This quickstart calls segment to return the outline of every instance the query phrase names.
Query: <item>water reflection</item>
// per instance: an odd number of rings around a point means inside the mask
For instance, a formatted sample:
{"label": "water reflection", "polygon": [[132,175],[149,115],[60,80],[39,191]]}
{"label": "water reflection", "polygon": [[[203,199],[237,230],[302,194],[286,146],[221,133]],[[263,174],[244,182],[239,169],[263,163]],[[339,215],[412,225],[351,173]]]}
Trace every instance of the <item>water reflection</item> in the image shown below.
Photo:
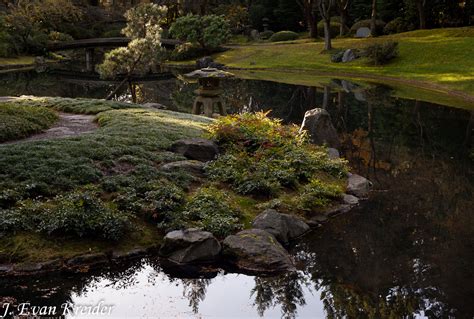
{"label": "water reflection", "polygon": [[[474,314],[474,266],[473,163],[469,156],[473,143],[474,112],[450,108],[419,101],[396,98],[391,88],[371,85],[361,86],[342,80],[334,80],[324,86],[314,87],[297,86],[261,81],[236,80],[225,84],[225,96],[231,111],[252,110],[272,110],[272,114],[289,123],[301,123],[305,111],[320,105],[329,111],[343,143],[341,151],[357,172],[370,178],[376,184],[371,201],[358,211],[338,218],[312,234],[292,249],[299,271],[277,277],[258,277],[212,272],[204,276],[194,277],[168,272],[157,260],[146,260],[86,274],[43,277],[37,280],[0,280],[1,296],[12,296],[19,302],[58,305],[66,302],[81,303],[97,303],[101,298],[116,305],[113,315],[123,317],[141,316],[216,317],[323,318],[411,318],[424,316],[430,318],[471,318]],[[29,76],[27,83],[22,84],[14,78],[2,79],[4,95],[42,93],[47,95],[103,97],[109,87],[74,84],[58,84],[52,75]],[[186,111],[192,104],[194,87],[174,79],[140,84],[136,94],[138,99],[172,105],[176,110]]]}

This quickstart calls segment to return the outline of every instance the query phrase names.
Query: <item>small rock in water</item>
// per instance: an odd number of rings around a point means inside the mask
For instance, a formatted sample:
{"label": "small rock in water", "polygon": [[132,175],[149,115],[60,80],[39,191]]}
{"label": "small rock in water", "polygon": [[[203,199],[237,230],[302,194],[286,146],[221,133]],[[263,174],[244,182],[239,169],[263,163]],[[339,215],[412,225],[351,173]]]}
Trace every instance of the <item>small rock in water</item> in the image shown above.
{"label": "small rock in water", "polygon": [[223,253],[234,266],[241,270],[255,273],[268,273],[283,272],[295,269],[288,253],[272,234],[260,229],[243,230],[235,235],[228,236],[223,243]]}
{"label": "small rock in water", "polygon": [[189,229],[185,230],[179,230],[170,232],[165,236],[164,241],[160,250],[160,254],[179,264],[183,264],[197,262],[207,262],[215,260],[221,251],[221,246],[218,240],[209,232],[202,231],[197,229]]}
{"label": "small rock in water", "polygon": [[359,198],[367,198],[371,188],[372,184],[369,180],[359,175],[355,174],[351,174],[348,179],[347,193],[355,196]]}
{"label": "small rock in water", "polygon": [[349,205],[353,205],[354,206],[359,204],[359,199],[356,197],[352,195],[346,194],[344,194],[343,198],[343,202]]}

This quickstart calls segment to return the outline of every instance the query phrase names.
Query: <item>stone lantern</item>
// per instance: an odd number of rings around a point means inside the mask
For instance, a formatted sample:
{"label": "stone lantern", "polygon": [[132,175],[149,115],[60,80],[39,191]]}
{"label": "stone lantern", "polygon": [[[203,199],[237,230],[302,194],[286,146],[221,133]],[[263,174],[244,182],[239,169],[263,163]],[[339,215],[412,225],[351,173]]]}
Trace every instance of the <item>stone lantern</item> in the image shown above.
{"label": "stone lantern", "polygon": [[197,70],[187,74],[183,77],[190,79],[197,79],[199,84],[199,89],[195,90],[196,96],[193,106],[192,113],[199,115],[203,111],[205,116],[212,117],[214,111],[214,107],[217,107],[220,115],[226,115],[225,106],[222,97],[222,91],[220,88],[220,80],[222,79],[234,77],[232,73],[227,72],[213,68],[205,68],[203,69]]}

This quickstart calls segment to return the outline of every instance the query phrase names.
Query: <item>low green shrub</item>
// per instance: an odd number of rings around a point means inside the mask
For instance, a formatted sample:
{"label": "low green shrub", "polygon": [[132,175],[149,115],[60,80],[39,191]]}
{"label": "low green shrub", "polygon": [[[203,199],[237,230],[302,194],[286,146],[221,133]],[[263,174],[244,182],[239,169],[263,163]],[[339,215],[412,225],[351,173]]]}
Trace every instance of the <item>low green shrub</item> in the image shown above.
{"label": "low green shrub", "polygon": [[295,199],[297,207],[303,210],[310,211],[314,209],[319,207],[323,207],[327,205],[333,200],[342,197],[343,191],[341,187],[337,185],[322,182],[318,179],[313,179],[306,185],[305,185],[298,197]]}
{"label": "low green shrub", "polygon": [[269,40],[272,42],[292,41],[298,39],[299,35],[295,32],[291,31],[281,31],[272,35]]}
{"label": "low green shrub", "polygon": [[58,118],[57,114],[53,111],[44,107],[22,106],[16,105],[12,103],[0,103],[0,142],[24,138],[28,136],[42,131],[48,128],[56,122]]}
{"label": "low green shrub", "polygon": [[329,160],[326,148],[311,145],[305,132],[300,133],[297,126],[283,126],[280,120],[268,118],[266,113],[247,113],[239,115],[233,115],[220,118],[209,127],[209,136],[217,142],[226,151],[217,160],[207,164],[206,172],[211,179],[231,184],[238,193],[246,195],[275,196],[284,188],[298,188],[299,184],[308,182],[315,174],[322,173],[331,175],[338,179],[346,175],[347,169],[345,162],[339,159],[335,160]]}
{"label": "low green shrub", "polygon": [[264,31],[259,34],[261,39],[263,40],[267,40],[271,38],[274,34],[274,32],[269,30],[265,31]]}
{"label": "low green shrub", "polygon": [[390,41],[382,43],[375,43],[368,46],[364,49],[365,55],[368,59],[369,63],[376,66],[386,64],[399,55],[398,46],[398,42]]}
{"label": "low green shrub", "polygon": [[403,18],[401,17],[397,17],[397,18],[393,20],[386,24],[384,28],[384,33],[387,34],[392,34],[405,32],[414,30],[415,26],[412,24],[408,22]]}
{"label": "low green shrub", "polygon": [[[350,33],[352,34],[356,34],[356,33],[359,28],[366,27],[370,29],[371,27],[371,19],[366,19],[368,20],[361,20],[353,24],[351,28],[350,29]],[[386,24],[384,21],[380,20],[376,20],[376,33],[378,34],[382,34],[385,26]]]}
{"label": "low green shrub", "polygon": [[224,192],[212,187],[205,187],[199,189],[189,200],[186,204],[183,210],[173,212],[167,211],[163,213],[168,215],[166,219],[160,223],[160,227],[168,230],[195,227],[208,231],[219,237],[224,237],[233,233],[239,230],[243,227],[239,220],[239,211],[232,206],[229,198]]}
{"label": "low green shrub", "polygon": [[2,222],[0,225],[0,229],[7,230],[27,230],[45,233],[52,235],[62,235],[93,238],[101,238],[111,240],[118,240],[125,235],[130,223],[129,216],[104,203],[98,196],[96,192],[91,190],[85,191],[78,191],[58,196],[51,200],[43,202],[34,200],[21,201],[15,210],[7,210],[2,211]]}
{"label": "low green shrub", "polygon": [[27,50],[27,53],[38,55],[45,55],[47,52],[47,46],[49,39],[48,35],[46,32],[39,30],[35,30],[28,38],[26,42],[26,46],[25,50]]}
{"label": "low green shrub", "polygon": [[183,61],[195,59],[205,56],[209,54],[209,51],[199,46],[193,45],[190,43],[186,43],[176,47],[171,53],[169,59],[173,61]]}

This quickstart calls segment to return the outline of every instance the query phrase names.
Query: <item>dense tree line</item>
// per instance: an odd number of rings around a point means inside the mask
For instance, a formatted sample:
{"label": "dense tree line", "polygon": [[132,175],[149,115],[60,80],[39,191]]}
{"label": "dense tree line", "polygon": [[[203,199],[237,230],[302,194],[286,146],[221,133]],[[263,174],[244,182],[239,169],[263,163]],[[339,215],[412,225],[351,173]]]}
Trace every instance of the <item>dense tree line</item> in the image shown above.
{"label": "dense tree line", "polygon": [[122,36],[121,30],[125,23],[123,16],[125,10],[142,3],[152,2],[165,8],[166,15],[162,19],[161,27],[165,36],[173,23],[180,17],[190,14],[197,16],[215,15],[225,17],[233,33],[250,35],[252,30],[277,32],[282,30],[300,32],[308,31],[311,38],[324,37],[326,50],[331,50],[331,37],[354,34],[359,27],[369,27],[373,36],[409,31],[417,29],[466,26],[474,24],[474,0],[150,0],[0,0],[0,56],[24,53],[40,54],[48,41],[65,41],[69,39]]}

